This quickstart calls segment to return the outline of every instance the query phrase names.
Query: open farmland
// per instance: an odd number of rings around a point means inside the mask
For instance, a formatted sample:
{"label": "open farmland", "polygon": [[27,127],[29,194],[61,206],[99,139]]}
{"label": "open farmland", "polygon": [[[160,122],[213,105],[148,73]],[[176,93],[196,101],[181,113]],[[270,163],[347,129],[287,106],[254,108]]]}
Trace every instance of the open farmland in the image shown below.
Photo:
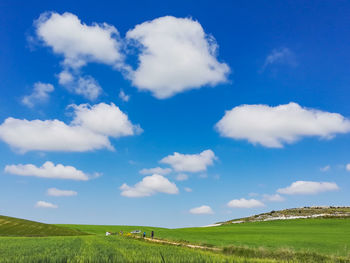
{"label": "open farmland", "polygon": [[118,226],[100,226],[78,225],[65,225],[71,228],[81,231],[103,235],[107,231],[117,232],[121,230],[128,231],[139,229],[148,233],[154,229],[156,238],[203,245],[219,247],[223,248],[231,246],[243,246],[251,248],[282,249],[289,249],[295,251],[304,251],[330,255],[345,256],[350,256],[350,219],[318,219],[307,219],[281,220],[262,222],[254,222],[239,224],[230,224],[214,227],[204,227],[173,229],[142,227]]}
{"label": "open farmland", "polygon": [[[119,262],[279,262],[350,262],[349,254],[350,232],[350,219],[309,219],[283,220],[263,222],[252,222],[240,224],[229,224],[215,227],[171,229],[151,227],[133,226],[76,225],[51,225],[2,216],[7,222],[0,225],[0,262]],[[148,237],[153,229],[157,240],[175,241],[177,245],[165,244],[141,239],[139,235],[130,235],[133,230],[146,231]],[[188,244],[200,244],[208,249],[191,248],[187,247]],[[105,236],[106,231],[116,233],[122,230],[124,234],[120,235]],[[25,233],[27,228],[30,235]]]}

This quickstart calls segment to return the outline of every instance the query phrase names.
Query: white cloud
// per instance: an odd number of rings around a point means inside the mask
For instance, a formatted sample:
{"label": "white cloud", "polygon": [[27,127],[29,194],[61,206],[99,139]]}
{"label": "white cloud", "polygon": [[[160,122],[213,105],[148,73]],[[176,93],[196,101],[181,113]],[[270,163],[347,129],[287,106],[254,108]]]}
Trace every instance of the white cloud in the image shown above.
{"label": "white cloud", "polygon": [[145,168],[139,171],[140,174],[155,174],[166,175],[172,172],[172,169],[168,168],[154,167],[156,168],[148,168],[150,169]]}
{"label": "white cloud", "polygon": [[123,60],[123,57],[120,51],[121,45],[119,39],[119,34],[116,28],[105,23],[101,24],[94,23],[90,26],[83,23],[80,20],[76,15],[67,12],[62,14],[63,15],[53,12],[44,12],[35,23],[36,33],[39,39],[47,46],[52,48],[53,52],[64,56],[64,65],[74,68],[78,68],[85,65],[89,62],[97,62],[115,66]]}
{"label": "white cloud", "polygon": [[189,212],[192,214],[212,214],[214,213],[211,207],[206,205],[202,205],[202,206],[190,209]]}
{"label": "white cloud", "polygon": [[58,208],[58,206],[48,202],[42,201],[38,201],[35,206],[35,207],[40,208]]}
{"label": "white cloud", "polygon": [[320,171],[325,172],[330,170],[331,169],[330,165],[326,165],[326,166],[320,168]]}
{"label": "white cloud", "polygon": [[240,199],[236,199],[232,200],[226,204],[230,207],[235,208],[254,208],[266,206],[261,201],[254,199],[248,199],[242,198]]}
{"label": "white cloud", "polygon": [[97,99],[100,94],[102,93],[102,89],[98,83],[93,77],[89,76],[82,76],[80,77],[79,77],[76,83],[73,88],[73,90],[76,94],[81,95],[86,98],[93,101],[93,100]]}
{"label": "white cloud", "polygon": [[47,195],[52,196],[60,197],[61,196],[76,196],[77,194],[77,192],[76,191],[68,190],[62,190],[55,188],[49,188],[47,191]]}
{"label": "white cloud", "polygon": [[127,197],[144,197],[153,195],[157,193],[157,192],[161,193],[172,194],[178,194],[178,189],[176,185],[168,180],[168,179],[162,176],[162,175],[155,174],[153,175],[144,177],[141,181],[137,183],[132,187],[131,187],[124,183],[120,188],[122,190],[121,195]]}
{"label": "white cloud", "polygon": [[160,99],[164,99],[184,91],[192,89],[197,89],[205,85],[213,86],[219,83],[227,81],[227,76],[230,70],[227,64],[218,62],[216,58],[217,45],[213,37],[205,33],[200,23],[189,18],[178,18],[170,16],[165,16],[137,25],[134,29],[127,31],[126,38],[132,43],[136,43],[136,46],[140,48],[139,60],[139,64],[136,70],[129,73],[133,85],[140,90],[144,90],[151,91],[154,96]]}
{"label": "white cloud", "polygon": [[35,104],[40,103],[47,102],[49,99],[49,93],[53,92],[54,90],[54,88],[52,84],[46,83],[38,82],[34,84],[34,86],[33,90],[31,94],[23,97],[22,99],[22,103],[27,106],[29,107],[33,107]]}
{"label": "white cloud", "polygon": [[70,84],[73,83],[74,79],[74,77],[72,73],[71,74],[68,70],[64,70],[58,74],[58,76],[59,84],[64,85]]}
{"label": "white cloud", "polygon": [[73,73],[66,69],[59,73],[58,75],[58,79],[60,84],[66,88],[69,91],[76,94],[81,95],[87,99],[91,100],[92,101],[96,100],[102,93],[102,89],[98,82],[91,76],[87,75],[83,76],[81,76],[76,72]]}
{"label": "white cloud", "polygon": [[254,144],[260,144],[266,147],[282,148],[285,143],[292,143],[297,141],[306,136],[318,136],[322,138],[329,139],[333,137],[338,133],[345,133],[350,132],[350,121],[339,114],[326,112],[314,109],[304,108],[297,104],[291,103],[274,107],[266,105],[244,105],[238,106],[226,112],[223,118],[216,124],[216,128],[219,132],[221,136],[237,139],[245,139]]}
{"label": "white cloud", "polygon": [[54,53],[64,56],[63,67],[63,71],[58,74],[59,83],[72,92],[93,101],[102,93],[102,89],[98,83],[93,77],[88,75],[82,76],[80,70],[81,67],[91,62],[103,63],[119,69],[124,67],[123,61],[124,57],[121,52],[121,43],[117,29],[114,27],[105,23],[101,24],[94,23],[90,26],[82,23],[77,16],[68,12],[61,14],[53,12],[44,12],[34,24],[37,36],[45,46],[51,47]]}
{"label": "white cloud", "polygon": [[34,150],[47,151],[76,151],[81,152],[105,148],[109,149],[113,149],[108,137],[118,137],[139,134],[142,130],[140,127],[131,123],[126,115],[116,106],[112,102],[110,105],[102,103],[91,106],[86,104],[78,105],[70,105],[74,110],[75,117],[72,122],[68,125],[61,121],[56,119],[52,120],[24,120],[8,117],[0,126],[0,138],[14,148],[22,152]]}
{"label": "white cloud", "polygon": [[349,171],[350,171],[350,164],[349,162],[346,166],[346,170]]}
{"label": "white cloud", "polygon": [[285,201],[285,198],[278,194],[268,195],[269,194],[264,194],[263,196],[263,200],[269,202],[281,202]]}
{"label": "white cloud", "polygon": [[322,193],[320,192],[333,191],[338,190],[339,188],[336,183],[330,182],[323,182],[303,181],[298,181],[294,182],[289,186],[285,188],[281,188],[276,191],[281,194],[294,195],[308,195]]}
{"label": "white cloud", "polygon": [[179,181],[184,181],[189,179],[187,178],[189,178],[187,174],[180,173],[182,174],[178,174],[176,177],[176,180]]}
{"label": "white cloud", "polygon": [[120,90],[119,95],[119,97],[122,101],[127,102],[129,101],[130,97],[130,95],[124,94],[126,93],[122,90]]}
{"label": "white cloud", "polygon": [[275,64],[282,64],[286,65],[293,66],[293,67],[297,65],[296,59],[294,54],[290,49],[286,48],[278,48],[280,49],[275,49],[266,57],[265,62],[262,68],[263,71],[267,66]]}
{"label": "white cloud", "polygon": [[134,125],[129,121],[128,116],[119,109],[114,103],[108,104],[102,103],[91,106],[88,104],[74,105],[70,105],[73,107],[76,116],[72,122],[75,125],[83,127],[98,134],[102,134],[113,137],[117,137],[128,136],[138,134],[143,131],[138,125]]}
{"label": "white cloud", "polygon": [[187,192],[192,192],[192,189],[188,187],[186,187],[183,189]]}
{"label": "white cloud", "polygon": [[65,166],[61,164],[56,165],[50,161],[46,161],[40,168],[32,164],[28,164],[22,165],[24,164],[12,165],[6,165],[4,171],[7,173],[23,176],[32,176],[46,178],[62,179],[81,180],[89,180],[88,176],[83,172],[79,170],[72,166]]}
{"label": "white cloud", "polygon": [[183,154],[176,152],[175,151],[173,155],[170,155],[164,158],[159,162],[163,163],[168,164],[172,166],[174,170],[182,172],[199,172],[204,171],[206,170],[208,166],[213,165],[214,162],[217,158],[212,150],[206,150],[198,154]]}

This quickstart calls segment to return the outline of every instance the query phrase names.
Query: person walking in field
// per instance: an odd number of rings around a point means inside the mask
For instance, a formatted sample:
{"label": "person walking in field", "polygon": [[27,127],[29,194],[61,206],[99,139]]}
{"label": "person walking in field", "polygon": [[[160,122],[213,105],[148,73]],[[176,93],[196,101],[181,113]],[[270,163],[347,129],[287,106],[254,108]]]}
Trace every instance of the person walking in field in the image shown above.
{"label": "person walking in field", "polygon": [[145,238],[146,234],[146,232],[143,232],[143,238]]}
{"label": "person walking in field", "polygon": [[154,231],[152,231],[151,233],[151,237],[153,240],[154,235]]}

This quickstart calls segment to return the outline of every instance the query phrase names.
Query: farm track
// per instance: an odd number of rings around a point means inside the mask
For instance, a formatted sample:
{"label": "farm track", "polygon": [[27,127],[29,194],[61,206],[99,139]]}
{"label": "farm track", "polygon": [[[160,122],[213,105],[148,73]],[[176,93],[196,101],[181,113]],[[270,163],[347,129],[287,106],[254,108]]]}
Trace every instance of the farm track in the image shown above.
{"label": "farm track", "polygon": [[221,248],[211,247],[196,245],[192,244],[182,243],[171,241],[158,239],[154,239],[145,237],[146,238],[138,237],[134,237],[134,238],[146,240],[150,242],[160,243],[164,244],[168,244],[178,246],[182,246],[192,248],[205,250],[218,251],[222,251],[222,249]]}

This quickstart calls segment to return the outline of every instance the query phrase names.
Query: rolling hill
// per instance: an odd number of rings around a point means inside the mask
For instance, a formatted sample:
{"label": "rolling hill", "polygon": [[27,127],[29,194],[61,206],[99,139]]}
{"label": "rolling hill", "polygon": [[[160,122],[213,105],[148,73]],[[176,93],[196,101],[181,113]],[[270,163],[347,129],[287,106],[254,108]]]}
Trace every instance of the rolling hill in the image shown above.
{"label": "rolling hill", "polygon": [[311,207],[306,207],[286,209],[277,211],[273,211],[243,218],[234,219],[227,221],[217,223],[214,225],[219,225],[239,223],[252,222],[268,221],[279,220],[298,219],[317,218],[350,218],[350,207],[321,206],[315,206]]}
{"label": "rolling hill", "polygon": [[4,236],[13,237],[17,236],[26,237],[51,236],[69,236],[85,235],[87,234],[79,230],[67,228],[65,227],[48,224],[41,223],[23,219],[13,218],[15,217],[0,216],[0,236]]}

